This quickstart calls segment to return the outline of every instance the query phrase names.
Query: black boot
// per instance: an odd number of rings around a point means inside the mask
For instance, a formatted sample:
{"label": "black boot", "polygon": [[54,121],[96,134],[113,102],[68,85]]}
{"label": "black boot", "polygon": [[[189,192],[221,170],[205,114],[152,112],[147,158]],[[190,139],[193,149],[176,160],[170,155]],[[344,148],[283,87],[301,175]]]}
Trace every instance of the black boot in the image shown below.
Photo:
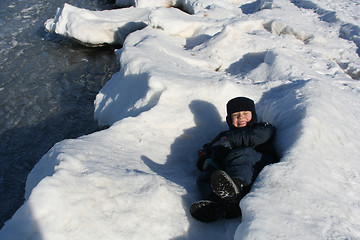
{"label": "black boot", "polygon": [[238,197],[233,199],[228,199],[224,201],[224,212],[225,218],[229,219],[239,217],[242,215],[241,209],[239,205],[241,199],[242,198]]}
{"label": "black boot", "polygon": [[190,207],[190,213],[193,217],[199,221],[204,222],[212,222],[217,220],[222,215],[221,212],[220,204],[216,202],[209,200],[202,200],[192,204]]}
{"label": "black boot", "polygon": [[220,170],[218,170],[213,173],[210,180],[211,187],[215,195],[222,199],[230,199],[238,197],[239,194],[240,196],[240,190],[239,188],[229,175],[224,171]]}
{"label": "black boot", "polygon": [[239,206],[239,202],[244,195],[244,191],[247,185],[242,181],[238,179],[232,179],[225,171],[218,170],[212,174],[211,179],[211,187],[215,195],[217,195],[222,201],[223,208],[225,212],[225,218],[233,218],[241,216],[241,210]]}

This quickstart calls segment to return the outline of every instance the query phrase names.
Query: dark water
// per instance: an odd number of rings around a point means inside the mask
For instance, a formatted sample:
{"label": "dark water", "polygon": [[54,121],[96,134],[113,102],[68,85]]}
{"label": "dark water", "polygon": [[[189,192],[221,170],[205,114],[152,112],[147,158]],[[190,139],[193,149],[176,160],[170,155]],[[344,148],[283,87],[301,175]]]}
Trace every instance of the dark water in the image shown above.
{"label": "dark water", "polygon": [[65,38],[45,32],[43,25],[46,20],[55,16],[56,8],[61,7],[66,2],[76,6],[94,10],[98,10],[112,7],[111,2],[103,1],[86,1],[74,0],[70,1],[54,0],[49,1],[41,0],[0,0],[0,7],[0,141],[0,228],[14,213],[23,203],[25,183],[28,174],[41,157],[56,143],[64,139],[74,138],[97,131],[97,125],[93,118],[93,102],[97,93],[114,72],[118,71],[118,65],[112,48],[85,48]]}

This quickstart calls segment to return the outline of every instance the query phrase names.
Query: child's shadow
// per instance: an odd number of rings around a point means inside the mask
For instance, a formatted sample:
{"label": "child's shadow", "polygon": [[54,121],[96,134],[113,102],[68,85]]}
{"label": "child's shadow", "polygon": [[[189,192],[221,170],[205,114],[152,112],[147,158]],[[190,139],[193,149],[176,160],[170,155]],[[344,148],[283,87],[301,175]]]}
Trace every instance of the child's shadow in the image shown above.
{"label": "child's shadow", "polygon": [[[181,186],[186,190],[187,194],[183,196],[183,200],[184,208],[188,209],[189,204],[191,204],[191,201],[197,200],[199,196],[196,184],[196,178],[198,171],[196,166],[197,158],[197,150],[202,148],[203,144],[212,140],[213,137],[219,132],[226,127],[222,121],[221,117],[215,106],[211,103],[199,100],[194,100],[190,103],[189,107],[194,116],[195,126],[184,130],[183,134],[176,138],[174,142],[171,146],[171,150],[168,156],[165,164],[161,164],[157,163],[143,155],[141,158],[148,167],[154,172],[168,180],[176,184]],[[194,192],[196,195],[192,196]]]}

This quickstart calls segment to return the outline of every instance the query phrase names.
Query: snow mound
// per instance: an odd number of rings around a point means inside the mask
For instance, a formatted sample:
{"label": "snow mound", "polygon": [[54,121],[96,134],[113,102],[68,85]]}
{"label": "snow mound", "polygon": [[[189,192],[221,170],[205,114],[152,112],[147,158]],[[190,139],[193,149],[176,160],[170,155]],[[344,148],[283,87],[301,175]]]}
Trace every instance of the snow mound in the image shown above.
{"label": "snow mound", "polygon": [[64,4],[63,8],[59,8],[54,19],[48,19],[44,24],[47,31],[73,38],[83,44],[88,45],[101,46],[105,44],[112,44],[121,45],[129,33],[143,28],[147,25],[146,23],[148,11],[145,9],[132,8],[124,9],[101,11],[91,11],[75,7],[68,4]]}

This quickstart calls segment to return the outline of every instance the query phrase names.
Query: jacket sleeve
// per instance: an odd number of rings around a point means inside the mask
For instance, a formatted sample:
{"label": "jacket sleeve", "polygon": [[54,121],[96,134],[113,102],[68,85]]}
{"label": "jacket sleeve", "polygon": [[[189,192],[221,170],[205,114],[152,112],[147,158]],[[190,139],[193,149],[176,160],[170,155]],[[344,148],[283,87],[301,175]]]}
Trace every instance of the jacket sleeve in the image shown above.
{"label": "jacket sleeve", "polygon": [[259,145],[266,143],[269,141],[272,141],[276,131],[275,127],[268,123],[259,123],[253,126],[241,128],[229,131],[226,135],[227,138],[232,148],[245,147],[249,147],[254,148]]}

